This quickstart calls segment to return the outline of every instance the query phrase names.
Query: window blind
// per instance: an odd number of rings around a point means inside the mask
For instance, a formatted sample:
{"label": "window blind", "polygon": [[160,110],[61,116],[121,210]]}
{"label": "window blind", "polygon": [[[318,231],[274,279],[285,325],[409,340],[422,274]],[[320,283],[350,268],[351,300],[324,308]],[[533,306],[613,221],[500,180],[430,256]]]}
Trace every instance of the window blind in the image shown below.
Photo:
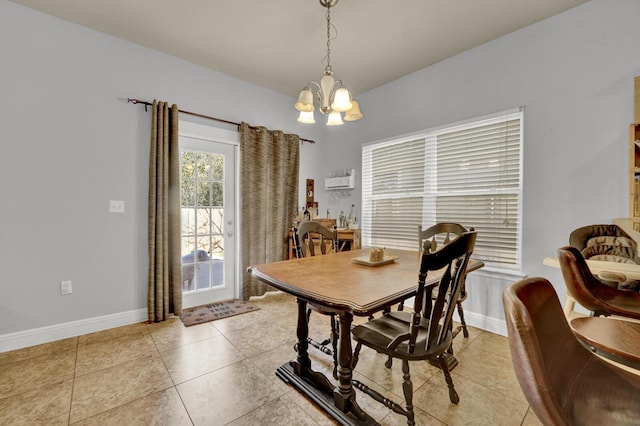
{"label": "window blind", "polygon": [[422,210],[424,191],[425,138],[418,138],[410,140],[395,141],[363,147],[363,202],[362,235],[363,241],[367,246],[390,247],[413,249],[417,248],[416,235],[416,226],[422,219]]}
{"label": "window blind", "polygon": [[508,269],[521,269],[521,176],[522,126],[523,112],[498,115],[489,119],[475,120],[462,124],[425,132],[412,138],[382,142],[363,146],[363,245],[417,249],[417,224],[427,227],[438,222],[457,222],[468,228],[472,227],[479,232],[473,256],[488,264]]}

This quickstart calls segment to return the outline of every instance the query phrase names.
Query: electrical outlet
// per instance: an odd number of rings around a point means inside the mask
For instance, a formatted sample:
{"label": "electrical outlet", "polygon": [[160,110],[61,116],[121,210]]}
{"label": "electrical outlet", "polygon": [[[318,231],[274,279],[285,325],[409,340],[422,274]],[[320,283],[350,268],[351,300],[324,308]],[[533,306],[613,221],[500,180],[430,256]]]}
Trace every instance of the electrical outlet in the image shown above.
{"label": "electrical outlet", "polygon": [[125,202],[121,200],[110,200],[109,205],[109,212],[114,213],[124,213],[125,209]]}
{"label": "electrical outlet", "polygon": [[61,281],[60,284],[60,290],[62,295],[69,294],[73,293],[72,292],[72,281]]}

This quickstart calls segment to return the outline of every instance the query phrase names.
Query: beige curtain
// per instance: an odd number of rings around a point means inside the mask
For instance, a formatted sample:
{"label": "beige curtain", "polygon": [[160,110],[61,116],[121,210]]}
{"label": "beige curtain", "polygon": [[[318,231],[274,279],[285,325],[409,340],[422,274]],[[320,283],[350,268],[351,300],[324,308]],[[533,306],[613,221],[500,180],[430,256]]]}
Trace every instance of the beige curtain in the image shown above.
{"label": "beige curtain", "polygon": [[241,135],[240,164],[241,220],[242,294],[245,301],[251,296],[258,296],[273,289],[254,278],[247,271],[248,266],[286,259],[288,248],[288,235],[298,203],[298,185],[300,144],[298,135],[287,135],[280,131],[270,131],[263,127],[252,127],[245,123],[241,123],[240,130]]}
{"label": "beige curtain", "polygon": [[148,293],[148,317],[151,322],[165,321],[171,314],[180,315],[182,310],[182,298],[180,246],[180,213],[178,125],[178,107],[174,104],[170,109],[167,103],[154,100],[152,107],[152,116],[150,146],[149,173],[148,220],[149,258]]}

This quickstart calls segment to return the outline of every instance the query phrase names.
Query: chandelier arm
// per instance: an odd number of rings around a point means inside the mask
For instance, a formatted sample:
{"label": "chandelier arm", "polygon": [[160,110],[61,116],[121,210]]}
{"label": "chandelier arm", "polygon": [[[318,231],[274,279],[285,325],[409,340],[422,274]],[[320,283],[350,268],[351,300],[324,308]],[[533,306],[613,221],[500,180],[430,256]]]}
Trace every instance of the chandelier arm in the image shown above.
{"label": "chandelier arm", "polygon": [[313,91],[314,88],[317,91],[321,91],[321,88],[319,84],[315,81],[311,81],[307,84],[306,88]]}
{"label": "chandelier arm", "polygon": [[[311,91],[313,95],[315,100],[319,104],[319,109],[322,114],[326,114],[328,111],[323,108],[323,100],[324,94],[321,85],[315,81],[310,81],[305,88]],[[333,94],[333,89],[332,92]]]}

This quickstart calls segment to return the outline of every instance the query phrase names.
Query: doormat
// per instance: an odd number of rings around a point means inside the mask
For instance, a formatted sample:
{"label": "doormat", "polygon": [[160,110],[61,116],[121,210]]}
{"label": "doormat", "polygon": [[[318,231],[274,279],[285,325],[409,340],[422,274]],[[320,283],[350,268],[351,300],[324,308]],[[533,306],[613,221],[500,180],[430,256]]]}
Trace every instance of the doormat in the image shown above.
{"label": "doormat", "polygon": [[180,318],[186,327],[237,315],[258,310],[261,308],[250,302],[235,299],[227,301],[215,303],[184,309]]}

